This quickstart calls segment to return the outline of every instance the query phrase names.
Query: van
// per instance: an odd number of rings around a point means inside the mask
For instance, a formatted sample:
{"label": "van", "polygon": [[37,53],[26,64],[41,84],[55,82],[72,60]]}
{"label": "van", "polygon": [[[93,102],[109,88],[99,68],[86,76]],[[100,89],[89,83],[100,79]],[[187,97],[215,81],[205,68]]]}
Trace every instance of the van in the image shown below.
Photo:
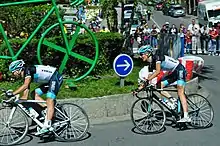
{"label": "van", "polygon": [[201,26],[205,25],[209,26],[209,27],[213,25],[216,26],[219,21],[220,23],[220,1],[216,0],[210,0],[206,1],[203,1],[198,3],[197,11],[198,21],[199,25]]}

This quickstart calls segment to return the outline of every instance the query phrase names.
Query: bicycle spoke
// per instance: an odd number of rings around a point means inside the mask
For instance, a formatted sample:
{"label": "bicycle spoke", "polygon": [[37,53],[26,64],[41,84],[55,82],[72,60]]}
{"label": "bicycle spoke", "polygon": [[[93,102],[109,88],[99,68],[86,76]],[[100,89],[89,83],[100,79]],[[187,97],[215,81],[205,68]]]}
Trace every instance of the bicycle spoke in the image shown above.
{"label": "bicycle spoke", "polygon": [[45,39],[44,38],[43,43],[44,45],[52,48],[58,51],[65,53],[67,53],[67,50],[64,48],[55,44],[55,43],[50,42]]}
{"label": "bicycle spoke", "polygon": [[73,44],[74,45],[78,35],[80,31],[80,26],[77,26],[73,36],[72,35],[72,40],[70,42],[69,47],[72,48],[73,48]]}
{"label": "bicycle spoke", "polygon": [[71,52],[70,53],[71,56],[83,61],[88,62],[86,63],[93,64],[94,62],[95,61],[91,59],[81,55],[77,53]]}

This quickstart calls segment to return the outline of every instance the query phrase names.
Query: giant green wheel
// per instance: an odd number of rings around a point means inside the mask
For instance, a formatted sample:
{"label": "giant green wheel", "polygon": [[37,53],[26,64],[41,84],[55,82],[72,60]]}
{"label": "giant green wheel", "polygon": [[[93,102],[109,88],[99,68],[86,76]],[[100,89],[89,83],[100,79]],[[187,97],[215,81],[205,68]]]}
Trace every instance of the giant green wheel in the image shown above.
{"label": "giant green wheel", "polygon": [[[59,23],[57,23],[48,28],[42,35],[39,41],[37,50],[37,54],[38,60],[40,64],[49,65],[59,68],[59,72],[63,74],[67,70],[64,70],[68,68],[69,73],[73,73],[72,77],[74,77],[73,81],[77,81],[82,79],[88,75],[94,68],[98,60],[99,53],[99,49],[98,42],[96,38],[92,32],[83,24],[72,21],[63,21],[61,25],[70,25],[75,28],[75,31],[71,31],[74,33],[66,33],[63,37],[60,27],[61,28]],[[84,35],[80,34],[81,30],[85,30]],[[64,40],[66,36],[66,41]],[[68,32],[68,28],[67,31]]]}

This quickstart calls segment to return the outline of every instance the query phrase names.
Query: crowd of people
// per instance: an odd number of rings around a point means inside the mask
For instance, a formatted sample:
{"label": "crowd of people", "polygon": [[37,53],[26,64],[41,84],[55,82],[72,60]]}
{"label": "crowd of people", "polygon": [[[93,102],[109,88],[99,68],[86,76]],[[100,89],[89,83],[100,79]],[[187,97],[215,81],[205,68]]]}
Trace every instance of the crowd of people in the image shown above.
{"label": "crowd of people", "polygon": [[183,25],[185,24],[180,24],[180,26],[179,27],[174,24],[171,25],[169,22],[165,22],[165,23],[160,30],[154,23],[151,28],[146,21],[142,21],[141,23],[142,24],[137,27],[135,32],[134,33],[130,33],[129,40],[129,45],[132,49],[133,47],[134,41],[135,39],[138,43],[138,47],[150,44],[153,48],[158,48],[158,39],[159,41],[161,35],[165,34],[176,35],[180,37],[181,50],[184,50],[185,53],[190,54],[196,54],[200,53],[199,50],[200,48],[202,54],[214,55],[219,56],[220,54],[220,23],[217,24],[217,26],[210,26],[210,28],[206,26],[201,27],[197,24],[196,23],[195,19],[192,19],[192,23],[188,26]]}

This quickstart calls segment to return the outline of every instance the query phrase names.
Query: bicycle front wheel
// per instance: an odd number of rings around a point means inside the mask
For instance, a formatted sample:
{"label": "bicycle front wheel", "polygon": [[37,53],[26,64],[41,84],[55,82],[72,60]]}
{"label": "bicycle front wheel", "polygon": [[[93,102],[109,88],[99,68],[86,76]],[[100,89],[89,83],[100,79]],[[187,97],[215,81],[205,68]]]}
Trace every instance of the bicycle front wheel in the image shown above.
{"label": "bicycle front wheel", "polygon": [[[57,122],[61,124],[55,127],[56,130],[54,131],[55,135],[59,140],[64,141],[76,141],[81,140],[87,133],[89,128],[90,122],[89,124],[89,119],[85,111],[79,106],[75,104],[71,103],[64,103],[56,107],[62,112],[56,111],[55,116],[55,121],[59,121]],[[55,124],[56,126],[56,123]]]}
{"label": "bicycle front wheel", "polygon": [[137,129],[146,134],[151,133],[156,133],[161,132],[161,131],[164,127],[166,120],[166,116],[162,106],[155,100],[151,101],[153,102],[151,104],[150,101],[146,99],[142,98],[143,99],[139,99],[134,102],[131,109],[131,118],[134,125]]}
{"label": "bicycle front wheel", "polygon": [[187,96],[188,110],[189,116],[190,116],[192,120],[191,125],[192,126],[196,128],[204,128],[208,127],[212,123],[214,116],[214,112],[212,107],[210,103],[204,96],[197,94],[191,94]]}
{"label": "bicycle front wheel", "polygon": [[19,108],[15,107],[2,107],[0,110],[0,145],[6,146],[18,144],[26,135],[27,134],[29,125],[28,126],[28,121],[26,116]]}

